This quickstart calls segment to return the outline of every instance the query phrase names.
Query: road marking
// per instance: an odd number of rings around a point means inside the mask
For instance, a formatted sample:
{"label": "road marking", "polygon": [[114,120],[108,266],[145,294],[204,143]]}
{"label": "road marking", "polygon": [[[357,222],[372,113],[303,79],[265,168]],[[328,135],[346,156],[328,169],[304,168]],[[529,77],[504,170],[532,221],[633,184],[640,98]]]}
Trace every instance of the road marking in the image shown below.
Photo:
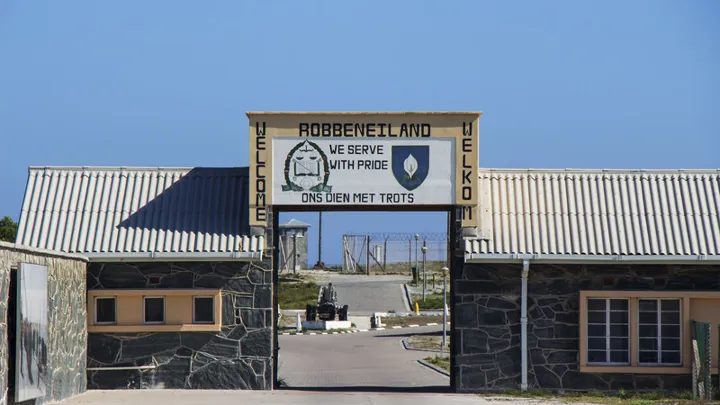
{"label": "road marking", "polygon": [[316,335],[316,333],[309,333],[309,335]]}
{"label": "road marking", "polygon": [[418,327],[421,325],[412,324],[410,325],[407,326],[412,328],[414,327]]}
{"label": "road marking", "polygon": [[437,323],[430,323],[426,324],[426,326],[436,326],[439,324]]}
{"label": "road marking", "polygon": [[392,326],[392,329],[398,329],[402,328],[402,326]]}
{"label": "road marking", "polygon": [[359,332],[366,332],[369,330],[367,329],[363,329],[359,330]]}
{"label": "road marking", "polygon": [[379,331],[380,330],[385,330],[385,328],[378,328],[374,329]]}
{"label": "road marking", "polygon": [[329,333],[326,332],[324,332],[320,334],[324,335],[327,335]]}

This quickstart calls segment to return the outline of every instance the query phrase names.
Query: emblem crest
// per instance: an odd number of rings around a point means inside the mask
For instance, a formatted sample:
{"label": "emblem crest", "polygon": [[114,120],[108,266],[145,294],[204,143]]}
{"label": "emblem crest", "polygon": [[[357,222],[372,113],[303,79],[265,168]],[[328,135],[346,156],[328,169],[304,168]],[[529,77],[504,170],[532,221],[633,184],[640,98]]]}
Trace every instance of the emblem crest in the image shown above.
{"label": "emblem crest", "polygon": [[330,173],[328,160],[325,154],[315,142],[305,141],[297,144],[288,154],[285,161],[284,170],[284,174],[285,184],[281,186],[283,191],[290,191],[301,192],[305,191],[318,192],[330,192],[332,187],[327,185]]}
{"label": "emblem crest", "polygon": [[416,145],[412,146],[398,145],[392,146],[392,172],[399,184],[409,191],[411,191],[419,187],[427,177],[429,172],[429,145]]}

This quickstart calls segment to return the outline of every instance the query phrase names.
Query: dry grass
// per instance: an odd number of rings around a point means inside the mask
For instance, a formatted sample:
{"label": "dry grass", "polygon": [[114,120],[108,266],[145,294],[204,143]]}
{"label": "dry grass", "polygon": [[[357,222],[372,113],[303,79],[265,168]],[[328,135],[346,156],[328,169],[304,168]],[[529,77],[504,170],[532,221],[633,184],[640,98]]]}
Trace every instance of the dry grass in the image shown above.
{"label": "dry grass", "polygon": [[424,301],[421,295],[413,295],[413,303],[412,307],[415,308],[416,302],[420,310],[442,310],[444,302],[446,302],[449,308],[450,304],[450,293],[448,292],[446,296],[446,301],[443,301],[443,294],[426,294]]}
{"label": "dry grass", "polygon": [[[418,335],[412,336],[407,339],[407,343],[409,347],[417,349],[438,350],[443,350],[442,345],[442,335],[431,334],[433,335]],[[450,337],[451,336],[447,336],[446,341],[447,346],[445,347],[444,351],[449,351]]]}
{"label": "dry grass", "polygon": [[683,405],[717,404],[717,402],[705,402],[692,399],[692,395],[688,392],[682,393],[672,394],[665,396],[662,392],[630,393],[622,390],[615,394],[604,392],[567,392],[561,395],[545,390],[531,390],[524,392],[517,390],[506,390],[501,395],[511,397],[555,400],[567,403],[586,403],[610,405],[649,405],[653,404],[668,405],[672,404]]}
{"label": "dry grass", "polygon": [[[418,325],[422,325],[430,323],[435,323],[442,324],[442,316],[399,316],[397,317],[382,317],[381,321],[386,327],[399,326]],[[449,316],[448,319],[449,322]]]}
{"label": "dry grass", "polygon": [[429,357],[422,359],[428,363],[445,370],[449,372],[450,370],[450,361],[449,357],[448,357],[432,356],[434,357]]}
{"label": "dry grass", "polygon": [[[282,330],[285,329],[291,329],[295,330],[296,326],[296,316],[294,315],[281,315],[279,323],[278,328]],[[301,312],[300,316],[301,322],[305,320],[305,314]]]}
{"label": "dry grass", "polygon": [[[548,390],[530,390],[525,392],[518,390],[506,390],[499,394],[499,395],[508,397],[542,399],[553,400],[566,403],[584,403],[608,405],[649,405],[653,404],[666,405],[699,405],[718,404],[718,401],[706,401],[693,400],[690,392],[664,394],[660,392],[633,393],[622,390],[614,394],[605,392],[567,392],[561,395]],[[450,372],[450,361],[449,357],[433,356],[422,359],[426,362]],[[498,394],[478,394],[481,396],[490,396],[497,397]]]}

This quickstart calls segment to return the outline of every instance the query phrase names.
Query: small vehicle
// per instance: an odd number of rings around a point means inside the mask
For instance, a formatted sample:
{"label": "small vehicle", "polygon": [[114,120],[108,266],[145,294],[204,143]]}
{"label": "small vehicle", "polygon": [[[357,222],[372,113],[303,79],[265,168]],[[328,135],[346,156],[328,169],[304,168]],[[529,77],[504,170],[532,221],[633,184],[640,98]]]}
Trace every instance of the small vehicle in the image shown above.
{"label": "small vehicle", "polygon": [[340,306],[337,299],[337,294],[331,282],[327,287],[324,286],[320,288],[317,305],[307,305],[306,310],[306,320],[310,321],[321,320],[329,321],[336,320],[336,315],[339,321],[348,321],[348,305]]}

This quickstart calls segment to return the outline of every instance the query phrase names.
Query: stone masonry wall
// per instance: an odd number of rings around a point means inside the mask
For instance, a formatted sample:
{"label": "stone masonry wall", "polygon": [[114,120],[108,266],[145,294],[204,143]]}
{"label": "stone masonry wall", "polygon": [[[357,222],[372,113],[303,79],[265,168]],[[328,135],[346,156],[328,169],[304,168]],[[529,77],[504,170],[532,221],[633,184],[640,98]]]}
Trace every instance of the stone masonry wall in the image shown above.
{"label": "stone masonry wall", "polygon": [[[127,289],[162,288],[182,289],[201,288],[222,288],[222,330],[218,332],[175,332],[122,334],[114,333],[90,333],[88,340],[88,367],[157,365],[155,369],[137,370],[98,370],[88,372],[88,387],[95,389],[137,388],[252,389],[263,390],[272,388],[272,274],[269,258],[262,262],[195,262],[91,263],[88,272],[88,290],[123,288]],[[150,285],[150,276],[160,277],[159,285]]]}
{"label": "stone masonry wall", "polygon": [[15,267],[21,262],[46,266],[48,270],[48,350],[47,369],[49,381],[47,394],[44,398],[36,399],[35,404],[61,401],[86,391],[86,348],[87,342],[85,273],[87,262],[82,256],[66,255],[0,242],[0,389],[2,393],[2,404],[12,399],[13,394],[8,392],[8,367],[7,308],[11,267]]}
{"label": "stone masonry wall", "polygon": [[[530,388],[574,390],[690,390],[690,375],[654,375],[579,373],[579,291],[610,289],[639,290],[693,290],[716,291],[720,288],[720,266],[624,265],[555,265],[531,263],[528,282],[528,383]],[[521,380],[520,315],[521,264],[466,264],[453,287],[456,298],[455,329],[452,344],[459,344],[454,371],[456,388],[459,392],[494,391],[519,388]]]}

